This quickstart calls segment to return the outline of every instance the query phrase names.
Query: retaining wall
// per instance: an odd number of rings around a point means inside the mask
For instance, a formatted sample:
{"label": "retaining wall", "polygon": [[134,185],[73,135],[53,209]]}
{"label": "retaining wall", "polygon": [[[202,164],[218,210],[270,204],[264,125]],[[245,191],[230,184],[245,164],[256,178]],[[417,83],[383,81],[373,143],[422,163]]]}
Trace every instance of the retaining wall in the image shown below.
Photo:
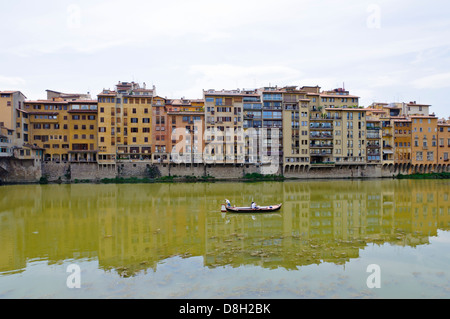
{"label": "retaining wall", "polygon": [[0,182],[5,183],[33,183],[38,181],[41,177],[41,163],[32,159],[18,159],[10,157],[5,158],[0,158]]}

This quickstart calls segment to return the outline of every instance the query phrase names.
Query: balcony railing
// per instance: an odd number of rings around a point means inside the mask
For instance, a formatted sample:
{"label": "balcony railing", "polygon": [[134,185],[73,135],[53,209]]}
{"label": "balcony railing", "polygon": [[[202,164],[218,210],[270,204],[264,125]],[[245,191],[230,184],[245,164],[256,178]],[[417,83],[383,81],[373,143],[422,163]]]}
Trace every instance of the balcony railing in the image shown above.
{"label": "balcony railing", "polygon": [[322,132],[314,131],[316,132],[311,132],[310,137],[312,139],[332,139],[333,137],[333,135],[329,132]]}

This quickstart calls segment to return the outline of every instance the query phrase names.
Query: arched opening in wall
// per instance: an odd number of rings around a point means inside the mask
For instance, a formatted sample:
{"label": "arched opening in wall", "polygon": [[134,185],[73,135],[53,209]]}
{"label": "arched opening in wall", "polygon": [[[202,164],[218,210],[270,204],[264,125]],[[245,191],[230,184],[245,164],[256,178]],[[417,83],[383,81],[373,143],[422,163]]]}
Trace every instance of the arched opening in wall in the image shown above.
{"label": "arched opening in wall", "polygon": [[394,165],[393,164],[389,164],[389,171],[391,174],[394,170]]}
{"label": "arched opening in wall", "polygon": [[396,163],[394,166],[394,173],[397,173],[399,170],[399,166],[401,165]]}

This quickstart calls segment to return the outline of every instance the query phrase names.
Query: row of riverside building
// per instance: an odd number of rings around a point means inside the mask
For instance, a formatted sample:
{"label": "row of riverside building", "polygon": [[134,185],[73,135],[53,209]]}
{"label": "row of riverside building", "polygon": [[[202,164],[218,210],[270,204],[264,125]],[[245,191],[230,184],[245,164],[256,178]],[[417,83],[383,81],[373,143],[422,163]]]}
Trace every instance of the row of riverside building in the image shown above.
{"label": "row of riverside building", "polygon": [[89,94],[72,94],[47,90],[47,99],[29,101],[21,91],[0,91],[0,156],[47,162],[86,162],[111,167],[122,161],[158,163],[193,163],[243,165],[259,165],[276,162],[282,169],[281,173],[307,169],[351,165],[377,165],[400,168],[402,172],[418,172],[449,171],[450,121],[436,117],[430,110],[430,105],[415,103],[374,103],[366,108],[359,105],[359,97],[342,88],[324,91],[318,86],[263,87],[258,89],[216,90],[203,90],[203,99],[170,99],[156,95],[156,87],[149,88],[134,82],[119,82],[113,90],[105,89],[93,100]]}

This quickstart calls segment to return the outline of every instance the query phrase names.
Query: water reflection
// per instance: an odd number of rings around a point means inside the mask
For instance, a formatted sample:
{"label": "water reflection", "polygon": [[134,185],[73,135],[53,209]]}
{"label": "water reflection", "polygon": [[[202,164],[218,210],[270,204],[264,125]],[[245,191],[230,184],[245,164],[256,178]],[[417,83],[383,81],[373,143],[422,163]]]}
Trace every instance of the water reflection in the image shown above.
{"label": "water reflection", "polygon": [[[230,183],[100,185],[42,185],[8,186],[0,187],[0,275],[24,271],[31,260],[46,260],[50,264],[78,258],[97,260],[101,269],[114,271],[125,278],[143,271],[155,271],[161,261],[173,256],[202,256],[205,267],[253,265],[269,268],[297,269],[302,266],[327,262],[341,264],[359,256],[361,250],[371,243],[410,246],[428,244],[430,236],[436,236],[438,230],[450,230],[449,181],[375,180],[371,181],[322,181],[298,182]],[[266,214],[238,214],[220,213],[220,207],[225,197],[239,205],[247,205],[253,200],[262,205],[283,202],[281,212]]]}

